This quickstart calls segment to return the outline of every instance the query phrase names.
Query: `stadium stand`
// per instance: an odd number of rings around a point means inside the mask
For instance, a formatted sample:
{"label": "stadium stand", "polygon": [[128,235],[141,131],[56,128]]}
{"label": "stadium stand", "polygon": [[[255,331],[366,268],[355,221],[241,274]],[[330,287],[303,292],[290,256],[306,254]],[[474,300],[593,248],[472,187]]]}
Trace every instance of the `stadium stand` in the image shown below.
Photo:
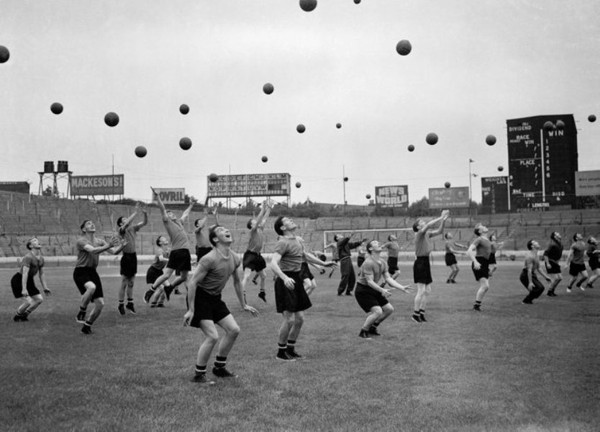
{"label": "stadium stand", "polygon": [[[85,218],[94,220],[101,235],[109,236],[113,233],[116,220],[121,215],[129,216],[134,210],[133,205],[97,203],[83,199],[73,200],[0,191],[0,257],[19,257],[25,253],[25,242],[33,235],[38,236],[44,246],[43,253],[47,256],[68,256],[74,254],[79,225]],[[485,224],[505,243],[504,250],[524,250],[527,239],[536,238],[544,244],[552,231],[560,231],[567,244],[573,232],[580,232],[586,237],[590,235],[598,236],[600,232],[600,212],[595,209],[542,212],[519,213],[450,217],[446,225],[447,230],[452,232],[456,241],[467,243],[473,238],[472,227],[478,222]],[[384,240],[388,233],[397,233],[401,243],[408,244],[408,250],[412,249],[413,236],[410,230],[415,219],[405,217],[324,217],[316,219],[294,218],[299,227],[298,232],[312,249],[321,250],[323,246],[323,231],[339,230],[349,232],[362,229],[376,229],[381,231],[371,236]],[[152,255],[156,236],[164,233],[160,212],[156,207],[149,207],[149,224],[139,234],[137,248],[140,255]],[[221,224],[232,230],[235,239],[234,250],[243,254],[248,241],[247,216],[220,213],[219,217]],[[271,253],[277,240],[272,224],[275,218],[271,217],[265,228],[266,238],[265,253]],[[193,246],[193,221],[204,216],[202,212],[192,211],[189,218],[188,229]],[[434,243],[435,250],[440,251],[444,249],[444,241],[440,236]]]}

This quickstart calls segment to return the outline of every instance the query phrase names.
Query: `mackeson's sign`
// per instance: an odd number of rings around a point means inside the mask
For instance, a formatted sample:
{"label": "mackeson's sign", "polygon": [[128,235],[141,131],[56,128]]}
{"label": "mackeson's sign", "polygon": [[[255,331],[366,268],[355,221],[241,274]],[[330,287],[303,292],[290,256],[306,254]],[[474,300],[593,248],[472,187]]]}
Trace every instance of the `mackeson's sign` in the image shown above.
{"label": "mackeson's sign", "polygon": [[82,176],[71,176],[70,189],[71,195],[76,196],[112,195],[124,195],[124,174],[119,174],[117,175],[104,175]]}

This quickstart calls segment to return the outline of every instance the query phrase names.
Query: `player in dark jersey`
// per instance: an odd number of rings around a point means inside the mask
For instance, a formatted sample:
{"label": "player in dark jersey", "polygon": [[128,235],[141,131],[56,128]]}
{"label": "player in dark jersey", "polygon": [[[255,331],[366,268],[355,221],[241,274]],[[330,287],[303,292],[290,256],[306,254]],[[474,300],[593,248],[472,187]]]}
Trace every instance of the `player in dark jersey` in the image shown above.
{"label": "player in dark jersey", "polygon": [[[302,243],[297,237],[295,233],[297,226],[292,219],[281,216],[274,222],[274,231],[280,236],[271,259],[270,266],[276,277],[275,284],[275,299],[277,312],[282,314],[282,322],[279,330],[277,360],[292,361],[303,357],[295,351],[295,345],[304,322],[304,311],[310,308],[312,304],[303,286],[301,268],[304,252]],[[308,262],[327,267],[338,265],[333,262],[323,262],[310,254],[305,256]]]}
{"label": "player in dark jersey", "polygon": [[546,249],[543,254],[543,257],[545,264],[546,271],[552,281],[546,294],[551,297],[556,296],[555,291],[556,287],[558,286],[562,279],[560,260],[562,259],[563,251],[563,247],[560,233],[554,231],[550,236],[550,241]]}
{"label": "player in dark jersey", "polygon": [[387,299],[391,294],[390,290],[380,286],[383,278],[389,287],[408,293],[408,288],[400,284],[391,276],[386,262],[380,257],[383,247],[375,239],[366,244],[367,253],[367,257],[360,268],[358,276],[355,297],[360,307],[368,314],[359,333],[360,338],[370,339],[372,335],[379,336],[378,327],[381,323],[393,313],[394,309]]}
{"label": "player in dark jersey", "polygon": [[575,233],[573,236],[573,242],[570,248],[565,267],[569,269],[569,274],[571,278],[567,286],[567,293],[571,293],[572,288],[574,284],[583,291],[585,291],[585,287],[583,285],[588,278],[588,275],[584,259],[587,246],[583,240],[583,236],[579,233]]}
{"label": "player in dark jersey", "polygon": [[174,272],[179,271],[179,274],[170,285],[165,285],[164,290],[168,301],[171,293],[179,284],[186,282],[188,274],[191,269],[191,263],[190,246],[187,234],[185,230],[184,224],[187,219],[192,208],[197,201],[192,197],[189,205],[183,213],[181,218],[177,218],[173,212],[167,210],[158,193],[152,188],[153,193],[161,210],[163,224],[169,236],[172,247],[166,267],[163,275],[158,278],[146,292],[144,296],[144,300],[147,304],[156,290],[160,286],[168,280]]}
{"label": "player in dark jersey", "polygon": [[367,244],[369,240],[367,239],[362,239],[360,244],[357,249],[357,267],[361,267],[365,260],[368,254],[367,255],[367,251],[366,244]]}
{"label": "player in dark jersey", "polygon": [[260,277],[260,284],[258,297],[266,303],[265,283],[266,277],[266,262],[264,258],[261,254],[265,241],[264,226],[269,216],[272,207],[269,200],[265,200],[257,217],[249,220],[247,224],[249,231],[249,236],[248,245],[243,257],[243,263],[242,267],[244,272],[242,286],[246,287],[247,282],[252,272],[254,272]]}
{"label": "player in dark jersey", "polygon": [[[133,214],[126,218],[122,216],[117,219],[117,230],[119,235],[125,240],[126,244],[122,250],[122,256],[120,264],[120,273],[122,277],[121,284],[118,295],[118,310],[121,315],[125,315],[126,309],[134,314],[136,313],[134,305],[133,290],[137,268],[136,237],[138,231],[148,223],[148,216],[146,210],[138,203]],[[140,210],[143,214],[143,220],[133,226],[132,223]],[[125,294],[127,294],[127,303],[125,306]]]}
{"label": "player in dark jersey", "polygon": [[589,237],[587,241],[588,245],[588,248],[586,253],[588,257],[588,263],[590,270],[591,275],[587,283],[586,288],[593,288],[594,281],[600,277],[600,250],[598,247],[599,241],[593,237]]}
{"label": "player in dark jersey", "polygon": [[456,254],[465,254],[465,250],[458,250],[458,248],[467,249],[467,246],[459,243],[452,240],[454,236],[449,232],[444,234],[445,244],[445,262],[446,266],[450,267],[451,271],[446,282],[447,283],[456,283],[456,277],[460,271],[456,257]]}
{"label": "player in dark jersey", "polygon": [[491,251],[491,243],[487,236],[488,228],[482,224],[477,224],[475,227],[474,232],[477,237],[469,247],[467,254],[472,259],[472,268],[475,279],[479,282],[479,286],[473,307],[474,311],[481,311],[481,304],[484,297],[489,289],[489,258]]}
{"label": "player in dark jersey", "polygon": [[400,246],[395,235],[388,235],[388,241],[380,246],[383,249],[387,249],[388,256],[387,261],[389,273],[391,274],[393,279],[395,279],[400,275],[400,271],[398,268],[398,259],[400,248]]}
{"label": "player in dark jersey", "polygon": [[338,256],[340,267],[341,279],[337,290],[338,296],[342,296],[344,293],[349,296],[351,295],[355,287],[356,280],[356,276],[351,256],[351,249],[354,249],[360,246],[360,241],[351,242],[350,241],[354,234],[353,232],[350,236],[346,237],[340,234],[335,234],[334,239],[337,243]]}
{"label": "player in dark jersey", "polygon": [[[256,309],[246,304],[243,294],[243,289],[239,273],[241,259],[231,248],[233,239],[229,230],[219,225],[209,228],[209,238],[213,249],[200,259],[193,274],[190,279],[188,294],[188,310],[184,316],[184,324],[201,329],[204,339],[199,347],[196,360],[195,373],[192,381],[199,383],[210,384],[215,384],[206,377],[207,364],[213,349],[218,345],[216,358],[212,371],[215,376],[222,378],[233,378],[237,376],[226,368],[227,357],[233,346],[240,332],[238,324],[221,298],[221,294],[228,280],[232,277],[235,290],[238,300],[242,309],[254,315],[259,314]],[[215,325],[220,327],[226,332],[221,339]]]}
{"label": "player in dark jersey", "polygon": [[43,269],[44,267],[44,258],[41,251],[41,246],[38,239],[34,237],[27,241],[26,246],[28,253],[24,256],[20,262],[19,269],[11,279],[11,287],[15,298],[26,300],[17,309],[16,314],[13,319],[16,322],[21,322],[28,321],[28,316],[41,305],[44,299],[40,291],[35,284],[34,277],[38,275],[44,294],[49,295],[51,294],[46,282]]}
{"label": "player in dark jersey", "polygon": [[[208,211],[208,207],[205,207],[205,214],[203,218],[196,219],[194,222],[194,231],[196,242],[196,247],[195,247],[197,262],[199,262],[202,257],[212,250],[212,246],[209,239],[209,232],[211,225],[219,225],[218,210],[218,206],[215,205],[212,211]],[[209,225],[208,220],[209,214],[214,215],[214,224]]]}
{"label": "player in dark jersey", "polygon": [[544,286],[537,278],[536,273],[540,273],[548,282],[552,280],[550,278],[540,265],[539,252],[540,246],[538,242],[534,240],[531,240],[526,244],[529,251],[525,258],[524,267],[520,275],[520,281],[528,291],[528,295],[523,299],[522,303],[527,304],[532,304],[534,299],[538,298],[544,292]]}
{"label": "player in dark jersey", "polygon": [[[444,229],[445,222],[449,215],[449,210],[443,210],[438,218],[426,222],[420,218],[414,223],[412,228],[415,233],[415,252],[416,258],[413,267],[413,280],[417,288],[417,292],[414,299],[414,311],[411,317],[412,320],[419,323],[426,322],[425,313],[425,309],[428,297],[431,292],[432,277],[430,263],[430,255],[433,248],[430,239],[442,233]],[[439,223],[439,226],[435,229],[432,228]]]}
{"label": "player in dark jersey", "polygon": [[[160,235],[156,240],[155,256],[154,260],[147,270],[146,277],[146,283],[151,286],[163,273],[164,268],[168,262],[170,251],[169,240],[164,236]],[[164,307],[164,301],[166,297],[164,290],[164,286],[169,283],[167,280],[164,284],[158,287],[153,295],[150,299],[151,308],[159,307],[160,308]]]}
{"label": "player in dark jersey", "polygon": [[489,259],[489,277],[492,277],[497,268],[496,252],[504,246],[504,242],[498,242],[496,234],[491,234],[489,237],[491,247]]}
{"label": "player in dark jersey", "polygon": [[[85,334],[91,334],[92,330],[91,326],[100,315],[104,306],[103,289],[101,281],[96,269],[99,262],[99,255],[104,252],[109,251],[114,254],[118,254],[122,249],[125,244],[118,236],[113,236],[109,243],[95,236],[96,228],[94,223],[89,220],[85,220],[80,227],[82,235],[78,240],[76,246],[78,254],[73,276],[74,281],[81,295],[81,303],[79,311],[76,317],[76,321],[83,324],[81,331]],[[90,302],[94,302],[94,308],[88,317],[86,318],[87,307]]]}

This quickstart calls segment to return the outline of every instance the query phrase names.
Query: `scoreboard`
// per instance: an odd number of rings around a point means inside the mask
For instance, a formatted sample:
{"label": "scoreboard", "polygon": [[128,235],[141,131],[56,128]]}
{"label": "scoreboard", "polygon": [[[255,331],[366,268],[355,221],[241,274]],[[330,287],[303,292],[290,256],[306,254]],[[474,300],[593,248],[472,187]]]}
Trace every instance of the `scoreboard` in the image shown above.
{"label": "scoreboard", "polygon": [[289,173],[270,173],[266,174],[249,174],[219,175],[217,181],[211,181],[207,175],[207,198],[211,198],[252,197],[281,196],[290,196],[290,181],[291,177]]}
{"label": "scoreboard", "polygon": [[[574,117],[569,114],[531,117],[507,120],[507,131],[509,170],[509,210],[544,210],[553,206],[572,207],[575,202],[575,173],[578,169],[577,156],[577,132]],[[547,122],[553,127],[544,127]]]}
{"label": "scoreboard", "polygon": [[481,177],[482,203],[482,213],[485,214],[505,213],[509,211],[508,202],[509,204],[508,198],[509,194],[508,185],[508,177],[504,176],[498,176],[494,177]]}

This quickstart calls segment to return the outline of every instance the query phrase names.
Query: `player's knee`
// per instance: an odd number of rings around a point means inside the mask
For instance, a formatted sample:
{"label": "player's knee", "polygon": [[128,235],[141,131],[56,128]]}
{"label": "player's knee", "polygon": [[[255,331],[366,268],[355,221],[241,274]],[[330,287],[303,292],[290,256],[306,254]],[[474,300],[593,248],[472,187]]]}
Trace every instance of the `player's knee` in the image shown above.
{"label": "player's knee", "polygon": [[292,318],[293,320],[293,324],[298,325],[302,325],[304,322],[304,316],[302,315],[297,314],[296,316]]}
{"label": "player's knee", "polygon": [[228,329],[227,332],[230,336],[236,337],[239,335],[240,331],[240,327],[237,325],[235,325]]}

